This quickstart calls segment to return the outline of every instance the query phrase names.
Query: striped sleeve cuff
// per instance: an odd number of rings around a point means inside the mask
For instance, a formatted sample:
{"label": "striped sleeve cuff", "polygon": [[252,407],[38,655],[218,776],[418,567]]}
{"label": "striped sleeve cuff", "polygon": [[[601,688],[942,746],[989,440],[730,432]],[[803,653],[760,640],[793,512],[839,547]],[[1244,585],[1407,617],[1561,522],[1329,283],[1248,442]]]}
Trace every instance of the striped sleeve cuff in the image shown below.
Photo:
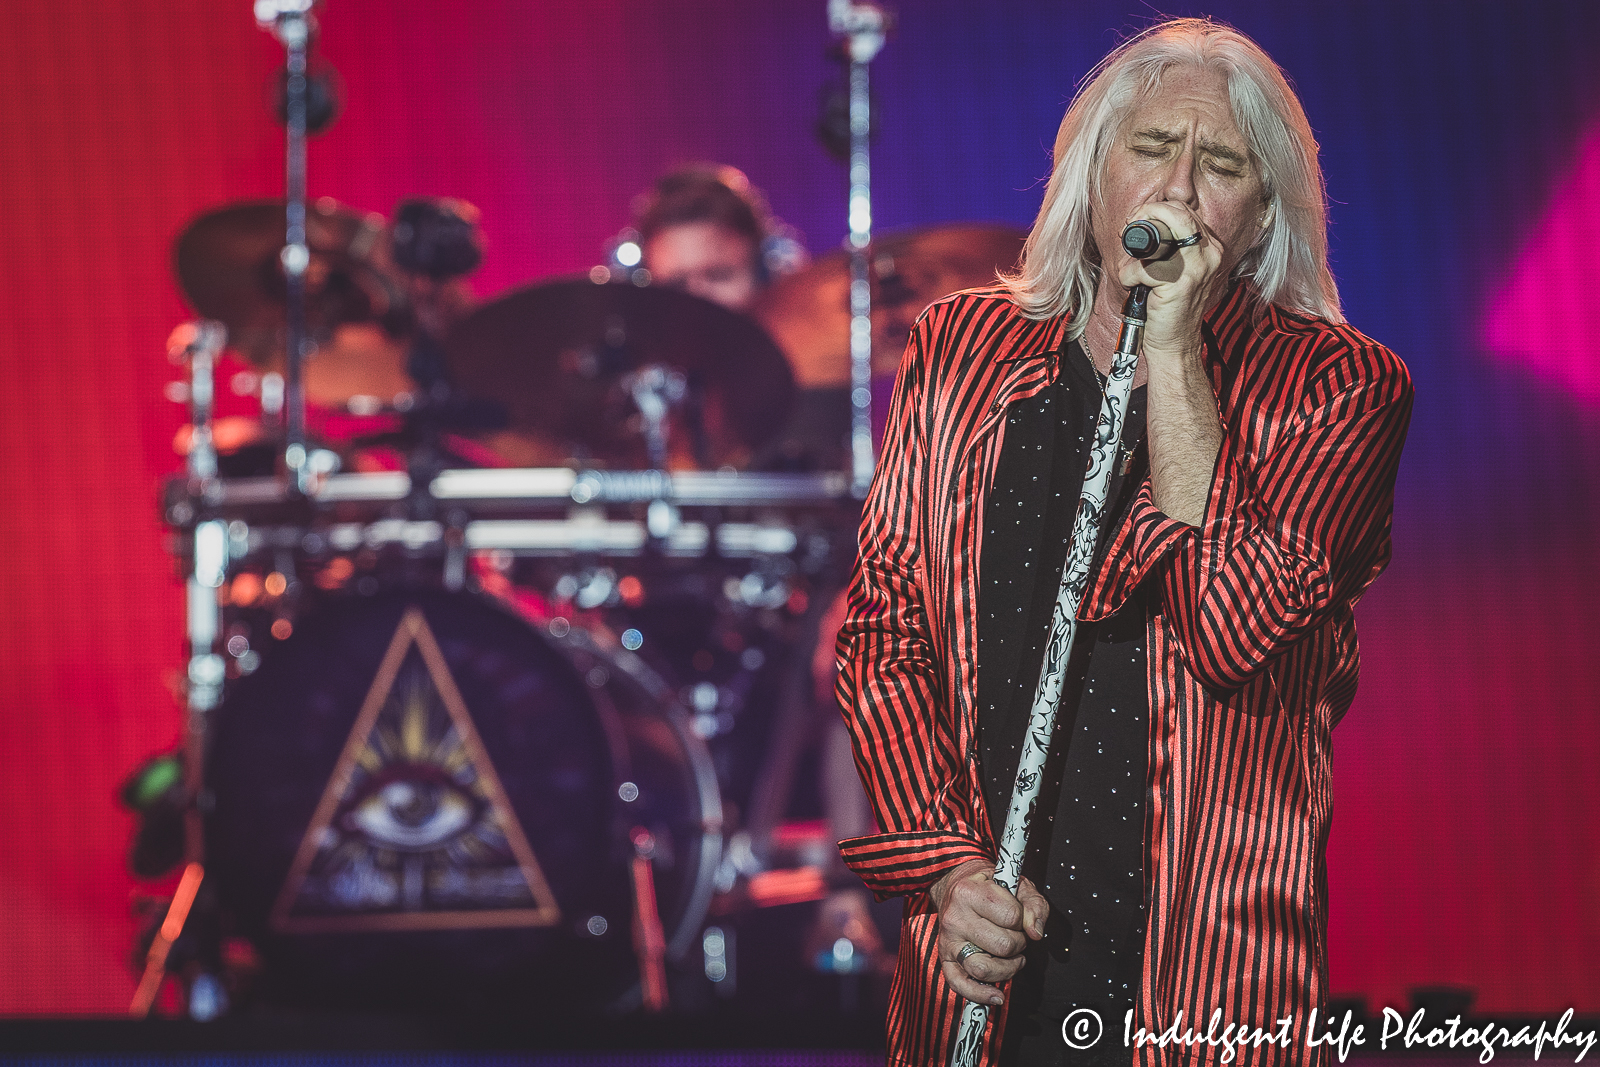
{"label": "striped sleeve cuff", "polygon": [[1131,553],[1133,566],[1128,588],[1136,587],[1168,552],[1178,547],[1184,538],[1197,539],[1199,532],[1197,528],[1167,515],[1154,504],[1152,483],[1146,479],[1133,503],[1129,520]]}
{"label": "striped sleeve cuff", "polygon": [[974,859],[993,863],[993,857],[974,839],[944,831],[898,831],[843,840],[838,844],[844,861],[879,900],[928,890],[949,868]]}
{"label": "striped sleeve cuff", "polygon": [[1198,529],[1166,515],[1154,504],[1151,484],[1147,479],[1140,489],[1109,547],[1106,559],[1086,592],[1078,617],[1085,621],[1099,621],[1118,611],[1131,594],[1162,561],[1170,553],[1198,540]]}

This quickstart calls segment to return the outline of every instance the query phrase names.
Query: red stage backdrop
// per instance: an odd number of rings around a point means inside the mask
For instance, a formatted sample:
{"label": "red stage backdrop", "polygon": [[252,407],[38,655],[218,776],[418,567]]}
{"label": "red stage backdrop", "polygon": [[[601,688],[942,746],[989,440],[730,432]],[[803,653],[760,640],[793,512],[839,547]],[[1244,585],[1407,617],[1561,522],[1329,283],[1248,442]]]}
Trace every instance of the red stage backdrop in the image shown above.
{"label": "red stage backdrop", "polygon": [[[1592,592],[1598,423],[1591,389],[1599,340],[1592,307],[1567,307],[1561,335],[1578,360],[1528,357],[1512,342],[1500,364],[1477,339],[1489,304],[1508,286],[1518,250],[1577,166],[1583,129],[1600,119],[1592,62],[1600,41],[1591,4],[1455,4],[1449,25],[1437,25],[1438,5],[1350,4],[1290,13],[1263,1],[1218,2],[1203,7],[1255,35],[1295,76],[1328,155],[1338,267],[1356,324],[1402,352],[1418,379],[1418,413],[1402,479],[1394,566],[1359,610],[1365,662],[1362,692],[1336,735],[1338,803],[1331,858],[1333,990],[1400,1004],[1412,984],[1472,985],[1486,1011],[1600,1010],[1600,806],[1592,764],[1600,750],[1600,609]],[[114,806],[116,783],[139,759],[177,739],[182,602],[154,506],[182,412],[162,399],[165,336],[186,313],[169,274],[170,241],[198,211],[281,191],[280,133],[268,111],[279,46],[253,25],[248,0],[4,0],[0,8],[0,698],[0,1014],[122,1012],[131,994],[132,892],[123,861],[131,820]],[[810,137],[820,88],[831,73],[823,2],[550,3],[543,0],[329,0],[322,51],[345,83],[346,112],[311,151],[311,192],[384,213],[409,194],[454,194],[482,207],[490,254],[476,283],[483,294],[592,265],[641,188],[672,164],[710,158],[742,166],[819,251],[843,235],[843,172]],[[1140,4],[902,3],[902,30],[874,67],[885,130],[877,148],[881,223],[896,227],[960,219],[1029,222],[1056,122],[1077,78],[1148,10]],[[1445,232],[1443,251],[1413,239]],[[1498,319],[1495,336],[1528,336]],[[1414,258],[1388,254],[1397,234]]]}

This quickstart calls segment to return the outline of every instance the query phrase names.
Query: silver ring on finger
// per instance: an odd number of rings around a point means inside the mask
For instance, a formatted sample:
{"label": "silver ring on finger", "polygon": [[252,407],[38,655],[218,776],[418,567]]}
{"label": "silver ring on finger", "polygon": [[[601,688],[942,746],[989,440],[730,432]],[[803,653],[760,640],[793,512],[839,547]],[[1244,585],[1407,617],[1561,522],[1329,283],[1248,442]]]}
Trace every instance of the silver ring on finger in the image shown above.
{"label": "silver ring on finger", "polygon": [[1185,238],[1175,240],[1172,247],[1179,248],[1190,247],[1199,243],[1203,237],[1201,231],[1197,231]]}
{"label": "silver ring on finger", "polygon": [[971,955],[982,953],[983,950],[970,941],[966,941],[958,952],[955,962],[962,965]]}

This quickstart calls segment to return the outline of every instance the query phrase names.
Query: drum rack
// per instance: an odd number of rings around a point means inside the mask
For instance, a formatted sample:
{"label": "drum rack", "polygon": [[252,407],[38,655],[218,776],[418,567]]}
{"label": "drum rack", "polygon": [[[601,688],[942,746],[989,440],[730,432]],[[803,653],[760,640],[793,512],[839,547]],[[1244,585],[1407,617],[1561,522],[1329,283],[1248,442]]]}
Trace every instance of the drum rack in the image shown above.
{"label": "drum rack", "polygon": [[[335,474],[316,482],[305,498],[313,507],[313,522],[284,522],[284,516],[303,512],[280,479],[253,478],[220,482],[198,502],[185,481],[170,481],[163,514],[173,527],[188,527],[199,509],[228,521],[235,555],[270,548],[351,551],[397,544],[416,552],[440,544],[461,544],[467,551],[500,549],[527,555],[603,554],[635,557],[654,551],[666,556],[743,558],[792,554],[802,545],[792,520],[794,511],[851,507],[849,485],[845,474],[757,474],[728,472],[580,471],[564,468],[445,470],[431,480],[424,494],[433,504],[447,506],[456,522],[398,517],[390,509],[411,500],[415,488],[406,472]],[[699,510],[751,510],[756,521],[683,518],[683,512]],[[643,519],[608,517],[607,510],[641,505],[647,510]]]}
{"label": "drum rack", "polygon": [[[467,566],[473,555],[570,561],[579,566],[623,559],[693,570],[697,561],[744,561],[753,575],[771,572],[821,575],[842,557],[859,503],[845,472],[811,474],[550,468],[444,469],[421,481],[407,472],[315,473],[333,464],[318,461],[275,477],[222,478],[212,432],[213,368],[228,337],[221,323],[200,320],[175,330],[168,356],[185,366],[192,433],[185,471],[164,484],[159,507],[186,585],[186,780],[191,798],[186,827],[186,853],[196,885],[204,869],[210,715],[221,706],[231,679],[250,673],[260,656],[232,648],[225,611],[237,577],[254,570],[280,582],[275,594],[289,605],[306,577],[320,586],[336,560],[366,559],[368,578],[399,575],[458,592],[480,571]],[[647,1003],[661,998],[660,936],[645,939],[640,960]],[[773,607],[789,596],[779,581],[777,603],[767,604],[765,585],[751,606]],[[346,581],[359,592],[364,590],[347,565]],[[813,626],[822,604],[804,613]],[[202,894],[195,908],[214,907]]]}

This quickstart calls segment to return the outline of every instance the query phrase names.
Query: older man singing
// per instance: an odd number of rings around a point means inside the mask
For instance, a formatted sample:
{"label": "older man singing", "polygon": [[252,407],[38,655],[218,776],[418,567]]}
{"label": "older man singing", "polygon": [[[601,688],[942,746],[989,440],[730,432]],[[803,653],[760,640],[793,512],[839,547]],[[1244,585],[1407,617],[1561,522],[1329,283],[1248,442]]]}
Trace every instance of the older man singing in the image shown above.
{"label": "older man singing", "polygon": [[[1395,474],[1412,407],[1409,374],[1398,357],[1344,323],[1326,255],[1325,198],[1316,145],[1302,108],[1276,64],[1242,34],[1202,19],[1160,23],[1115,49],[1078,93],[1059,129],[1052,175],[1018,274],[936,303],[919,321],[901,366],[880,468],[866,506],[848,613],[839,635],[839,697],[881,833],[842,842],[845,860],[878,895],[908,898],[889,1019],[889,1061],[918,1067],[947,1062],[963,998],[994,1005],[982,1053],[985,1064],[1215,1062],[1217,1045],[1124,1042],[1132,1034],[1229,1026],[1290,1037],[1237,1049],[1234,1062],[1318,1064],[1327,1054],[1304,1039],[1327,994],[1325,853],[1331,817],[1331,730],[1352,701],[1359,668],[1352,605],[1387,563]],[[1017,894],[993,881],[995,855],[1126,293],[1140,283],[1151,288],[1143,349],[1102,530]],[[1121,232],[1136,218],[1161,223],[1181,247],[1166,261],[1137,261],[1122,251]],[[1103,1034],[1085,1049],[1087,1029],[1062,1026],[1088,1012],[1102,1020]]]}

